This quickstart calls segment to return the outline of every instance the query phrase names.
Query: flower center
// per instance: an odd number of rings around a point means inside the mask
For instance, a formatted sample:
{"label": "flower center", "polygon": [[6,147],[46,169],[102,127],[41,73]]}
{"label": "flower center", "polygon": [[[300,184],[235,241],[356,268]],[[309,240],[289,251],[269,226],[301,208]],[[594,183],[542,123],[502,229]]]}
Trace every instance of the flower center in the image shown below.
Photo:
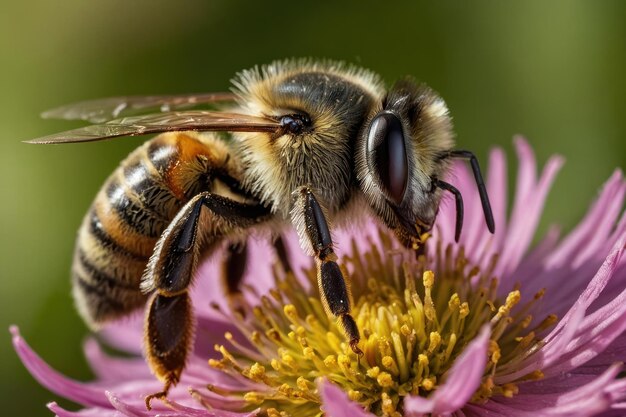
{"label": "flower center", "polygon": [[[472,398],[472,402],[481,402],[494,395],[512,396],[518,391],[515,384],[496,385],[493,378],[499,367],[518,361],[532,353],[541,341],[537,335],[556,322],[556,317],[550,316],[531,329],[532,316],[528,314],[534,303],[543,296],[542,291],[525,304],[520,303],[522,296],[519,290],[513,290],[502,301],[497,295],[498,281],[489,274],[470,267],[462,251],[454,256],[451,248],[439,249],[434,259],[405,260],[403,254],[393,250],[389,238],[381,233],[384,255],[373,245],[364,252],[357,252],[357,244],[353,243],[354,256],[341,259],[345,276],[349,277],[354,301],[352,311],[361,333],[360,347],[364,354],[361,358],[352,352],[339,325],[325,312],[317,291],[316,274],[313,269],[306,272],[307,282],[302,282],[293,275],[276,268],[276,287],[254,307],[244,303],[241,309],[243,315],[235,322],[247,341],[226,333],[227,345],[215,346],[223,358],[208,361],[212,367],[250,382],[242,385],[241,390],[210,387],[216,393],[243,401],[243,409],[250,410],[261,407],[270,415],[321,415],[316,379],[323,377],[340,386],[350,398],[377,415],[401,416],[403,397],[410,395],[428,396],[442,382],[454,361],[485,324],[491,327],[489,355],[481,386]],[[519,379],[540,378],[542,374],[538,371]]]}

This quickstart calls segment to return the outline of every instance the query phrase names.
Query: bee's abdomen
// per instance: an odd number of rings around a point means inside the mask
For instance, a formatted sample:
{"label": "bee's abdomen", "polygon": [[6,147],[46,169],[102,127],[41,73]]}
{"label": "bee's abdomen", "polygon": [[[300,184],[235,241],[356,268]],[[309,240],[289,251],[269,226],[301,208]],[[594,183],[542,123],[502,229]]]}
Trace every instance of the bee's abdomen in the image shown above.
{"label": "bee's abdomen", "polygon": [[146,297],[139,288],[142,275],[159,237],[179,210],[190,197],[206,186],[207,167],[209,159],[200,155],[216,153],[191,135],[180,133],[171,133],[158,136],[133,152],[108,179],[100,191],[85,218],[79,231],[72,270],[73,292],[77,306],[87,323],[95,327],[102,322],[123,316],[145,303]]}

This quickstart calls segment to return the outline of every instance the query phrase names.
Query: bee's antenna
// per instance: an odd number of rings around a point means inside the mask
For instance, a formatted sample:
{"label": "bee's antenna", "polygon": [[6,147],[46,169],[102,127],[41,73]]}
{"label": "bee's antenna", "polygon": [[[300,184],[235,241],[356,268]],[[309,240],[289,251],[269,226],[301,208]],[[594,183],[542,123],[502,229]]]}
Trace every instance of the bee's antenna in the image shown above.
{"label": "bee's antenna", "polygon": [[478,190],[480,197],[486,223],[489,231],[493,234],[495,231],[495,223],[486,187],[483,179],[478,160],[474,154],[470,151],[464,150],[451,150],[441,158],[451,157],[456,158],[468,159],[470,163]]}
{"label": "bee's antenna", "polygon": [[439,180],[436,178],[432,178],[432,182],[433,186],[450,192],[454,195],[455,199],[456,207],[456,214],[455,237],[455,242],[458,242],[459,240],[462,228],[464,216],[464,205],[463,201],[462,196],[459,190],[452,185],[446,182]]}

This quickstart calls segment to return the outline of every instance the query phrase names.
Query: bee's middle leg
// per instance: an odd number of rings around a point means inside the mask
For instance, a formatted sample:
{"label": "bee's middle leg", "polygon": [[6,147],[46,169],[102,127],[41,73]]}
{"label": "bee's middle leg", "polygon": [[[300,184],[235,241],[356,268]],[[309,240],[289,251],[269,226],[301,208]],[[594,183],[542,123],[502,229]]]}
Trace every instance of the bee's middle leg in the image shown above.
{"label": "bee's middle leg", "polygon": [[248,250],[247,243],[245,242],[230,243],[226,249],[222,264],[221,273],[222,287],[225,292],[226,298],[231,311],[235,311],[245,317],[245,311],[242,291],[241,290],[241,283],[244,277],[248,261]]}
{"label": "bee's middle leg", "polygon": [[[165,384],[162,391],[146,397],[146,405],[149,410],[151,399],[165,397],[169,389],[179,381],[193,338],[194,321],[191,302],[188,291],[193,279],[199,256],[200,250],[198,235],[203,209],[207,209],[206,226],[212,230],[208,240],[216,241],[222,236],[237,229],[243,229],[261,221],[270,213],[261,205],[248,205],[217,195],[206,192],[194,197],[183,207],[163,233],[156,245],[142,281],[142,290],[147,293],[154,292],[150,300],[145,325],[145,343],[147,360],[153,372]],[[208,244],[214,242],[202,242]]]}
{"label": "bee's middle leg", "polygon": [[339,318],[352,350],[359,355],[363,354],[358,345],[360,338],[358,327],[350,312],[350,300],[349,291],[341,270],[336,261],[337,257],[334,251],[330,230],[323,211],[313,192],[307,187],[302,187],[294,194],[295,198],[292,210],[292,221],[299,235],[302,242],[306,242],[310,245],[307,249],[315,258],[317,268],[318,282],[322,300],[326,310]]}

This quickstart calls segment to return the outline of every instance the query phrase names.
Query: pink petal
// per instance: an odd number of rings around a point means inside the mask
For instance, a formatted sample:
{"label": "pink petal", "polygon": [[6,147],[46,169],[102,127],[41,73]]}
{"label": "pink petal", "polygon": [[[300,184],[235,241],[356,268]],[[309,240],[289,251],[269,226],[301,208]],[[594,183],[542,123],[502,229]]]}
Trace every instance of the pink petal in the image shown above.
{"label": "pink petal", "polygon": [[173,401],[168,401],[168,405],[173,411],[170,413],[159,413],[157,417],[164,417],[168,416],[172,417],[176,416],[185,417],[251,417],[259,415],[258,414],[259,409],[249,413],[246,412],[242,413],[219,410],[211,410],[188,407]]}
{"label": "pink petal", "polygon": [[565,353],[556,361],[544,370],[545,376],[555,375],[569,371],[600,355],[612,342],[626,331],[626,290],[625,290],[609,304],[598,310],[586,318],[583,323],[578,329],[578,335],[575,339],[571,341],[565,349]]}
{"label": "pink petal", "polygon": [[99,343],[93,338],[89,338],[85,343],[84,348],[85,355],[90,366],[97,378],[102,381],[109,381],[113,382],[123,380],[128,380],[139,377],[146,378],[152,377],[145,360],[141,357],[133,358],[127,358],[113,357],[105,353],[101,348]]}
{"label": "pink petal", "polygon": [[525,140],[519,137],[515,141],[520,161],[517,183],[517,190],[507,233],[507,237],[501,252],[499,262],[494,273],[497,277],[510,277],[511,273],[519,264],[524,254],[528,249],[539,221],[548,192],[557,173],[560,169],[564,161],[562,157],[554,156],[548,161],[538,182],[535,181],[536,175],[536,162],[531,148]]}
{"label": "pink petal", "polygon": [[143,321],[144,315],[143,311],[140,311],[130,316],[106,325],[103,329],[99,331],[99,335],[111,346],[119,350],[139,355],[142,353],[143,333]]}
{"label": "pink petal", "polygon": [[194,342],[194,353],[205,360],[216,357],[220,355],[214,350],[215,343],[222,344],[226,342],[225,335],[227,332],[232,334],[235,341],[246,347],[251,346],[248,340],[242,334],[233,321],[233,316],[229,317],[231,321],[227,322],[225,317],[218,317],[214,311],[209,314],[196,314],[196,336]]}
{"label": "pink petal", "polygon": [[313,267],[313,259],[309,256],[301,249],[299,239],[297,235],[293,229],[288,229],[282,236],[282,238],[289,261],[294,274],[299,277],[301,282],[305,283],[307,280],[303,277],[302,270]]}
{"label": "pink petal", "polygon": [[109,408],[106,409],[97,407],[91,408],[87,408],[77,411],[70,411],[66,410],[61,407],[55,402],[52,402],[46,405],[56,416],[61,417],[124,417],[121,413],[116,410]]}
{"label": "pink petal", "polygon": [[[487,230],[483,218],[482,208],[473,175],[468,168],[467,163],[459,161],[462,165],[461,169],[456,168],[455,172],[458,176],[457,181],[462,190],[464,202],[467,212],[464,222],[463,229],[464,238],[459,242],[466,247],[478,247],[483,236],[487,237],[491,239],[492,237]],[[454,200],[450,195],[447,195],[447,202],[450,207],[455,207]],[[453,225],[456,214],[456,209],[454,208],[454,215],[449,216],[450,224]]]}
{"label": "pink petal", "polygon": [[13,336],[13,344],[16,351],[22,362],[34,378],[42,385],[56,394],[86,406],[98,406],[106,408],[108,405],[108,400],[101,389],[77,382],[62,375],[46,364],[28,345],[20,335],[17,327],[13,325],[10,329]]}
{"label": "pink petal", "polygon": [[[626,241],[626,236],[622,236],[622,238],[616,243],[608,256],[596,274],[589,283],[587,287],[578,298],[570,310],[559,323],[552,333],[554,335],[566,324],[570,316],[574,314],[577,309],[581,309],[586,310],[599,295],[612,277],[618,265],[622,255]],[[550,335],[547,339],[551,339]]]}
{"label": "pink petal", "polygon": [[[563,393],[524,394],[524,385],[520,385],[520,393],[512,398],[495,398],[482,405],[474,405],[469,408],[481,409],[487,416],[491,413],[502,413],[497,415],[503,415],[515,417],[548,416],[576,417],[590,416],[610,409],[612,404],[626,395],[626,388],[623,380],[615,379],[622,366],[616,365],[611,367],[590,382],[574,389]],[[528,384],[541,386],[550,381],[536,381]]]}
{"label": "pink petal", "polygon": [[[507,228],[507,221],[506,217],[507,209],[507,166],[505,153],[500,147],[491,151],[488,167],[486,183],[496,227],[494,236],[488,232],[484,218],[484,214],[473,176],[467,169],[463,169],[463,175],[467,176],[470,190],[463,190],[465,199],[472,204],[466,216],[468,227],[466,238],[460,243],[467,248],[474,248],[471,252],[471,259],[477,262],[484,260],[488,261],[493,253],[499,249],[506,238]],[[485,261],[481,266],[485,267]]]}
{"label": "pink petal", "polygon": [[579,262],[574,255],[580,253],[581,250],[588,246],[590,241],[597,235],[605,237],[606,233],[598,234],[599,223],[603,225],[603,229],[612,227],[623,204],[624,188],[623,176],[617,169],[603,187],[598,198],[587,213],[585,217],[576,227],[550,255],[545,264],[548,269],[552,269],[570,263],[572,259]]}
{"label": "pink petal", "polygon": [[113,407],[124,415],[130,417],[149,417],[152,413],[146,410],[145,405],[141,407],[132,406],[122,401],[112,393],[106,390],[106,395],[110,402]]}
{"label": "pink petal", "polygon": [[327,417],[374,417],[374,415],[364,410],[362,406],[350,400],[345,392],[344,392],[338,387],[327,380],[324,379],[319,382],[318,386],[323,404],[321,408],[325,413]]}
{"label": "pink petal", "polygon": [[490,330],[488,326],[484,326],[477,337],[471,341],[458,358],[448,373],[446,380],[429,398],[414,396],[406,397],[404,403],[406,415],[413,417],[422,416],[429,413],[433,415],[449,415],[465,405],[480,386],[482,376],[485,370],[489,342]]}
{"label": "pink petal", "polygon": [[[497,384],[511,382],[537,369],[541,369],[545,372],[553,364],[557,363],[558,359],[571,352],[574,347],[568,345],[581,330],[586,311],[593,301],[597,298],[611,278],[621,258],[626,238],[624,235],[617,243],[610,254],[586,288],[567,313],[545,339],[545,344],[540,351],[529,357],[509,373],[496,376],[495,380]],[[506,364],[498,370],[505,371]]]}
{"label": "pink petal", "polygon": [[495,148],[490,155],[487,182],[487,187],[494,217],[496,228],[494,247],[500,247],[503,241],[506,237],[507,226],[506,221],[506,216],[508,203],[507,198],[507,187],[508,189],[506,169],[507,169],[506,157],[504,151],[499,148]]}

